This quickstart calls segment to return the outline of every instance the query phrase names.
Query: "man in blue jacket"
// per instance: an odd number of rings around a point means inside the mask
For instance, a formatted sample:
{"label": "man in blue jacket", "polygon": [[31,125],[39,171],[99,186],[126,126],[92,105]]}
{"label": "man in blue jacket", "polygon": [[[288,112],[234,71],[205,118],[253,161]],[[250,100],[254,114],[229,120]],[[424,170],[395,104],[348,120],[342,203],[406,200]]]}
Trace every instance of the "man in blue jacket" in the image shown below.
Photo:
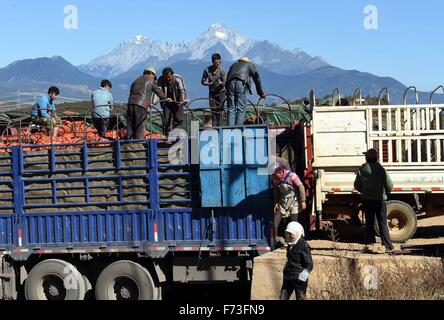
{"label": "man in blue jacket", "polygon": [[91,98],[93,106],[92,119],[94,126],[98,132],[99,136],[105,138],[106,134],[109,124],[109,120],[113,105],[113,97],[110,91],[112,87],[112,83],[108,80],[102,80],[101,84],[101,88],[93,92]]}
{"label": "man in blue jacket", "polygon": [[58,132],[61,122],[60,118],[56,116],[56,108],[54,102],[57,98],[60,93],[59,88],[53,86],[48,89],[48,94],[43,96],[38,99],[32,108],[31,115],[33,123],[40,125],[46,128],[52,135],[54,137],[58,136]]}

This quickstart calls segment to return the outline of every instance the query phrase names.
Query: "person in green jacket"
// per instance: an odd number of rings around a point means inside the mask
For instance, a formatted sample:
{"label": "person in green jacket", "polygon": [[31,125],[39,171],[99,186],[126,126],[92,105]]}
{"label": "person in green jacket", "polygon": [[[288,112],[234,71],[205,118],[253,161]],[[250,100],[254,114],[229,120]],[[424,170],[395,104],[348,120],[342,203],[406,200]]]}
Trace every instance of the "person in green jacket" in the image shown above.
{"label": "person in green jacket", "polygon": [[354,184],[355,189],[361,193],[363,198],[365,217],[366,221],[365,232],[365,240],[366,244],[373,244],[376,242],[374,225],[376,217],[381,235],[381,239],[382,243],[389,252],[393,252],[394,248],[390,238],[387,222],[387,194],[391,193],[393,186],[392,180],[384,168],[378,161],[378,152],[374,149],[370,149],[365,153],[366,159],[366,163],[362,165],[357,174]]}

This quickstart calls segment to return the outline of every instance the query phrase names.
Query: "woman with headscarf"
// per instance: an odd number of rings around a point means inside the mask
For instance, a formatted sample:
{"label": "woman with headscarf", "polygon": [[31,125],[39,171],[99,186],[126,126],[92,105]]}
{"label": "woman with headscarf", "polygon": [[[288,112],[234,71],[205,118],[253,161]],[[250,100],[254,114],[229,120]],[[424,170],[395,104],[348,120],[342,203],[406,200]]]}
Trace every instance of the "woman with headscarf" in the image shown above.
{"label": "woman with headscarf", "polygon": [[294,290],[295,291],[297,300],[304,300],[308,286],[308,277],[313,268],[313,262],[310,248],[307,242],[304,238],[305,233],[301,224],[297,222],[290,222],[287,227],[285,232],[286,242],[288,243],[287,250],[287,261],[283,271],[283,283],[280,296],[280,300],[289,300]]}
{"label": "woman with headscarf", "polygon": [[290,171],[284,162],[277,158],[274,167],[273,182],[274,214],[275,240],[275,246],[278,247],[284,244],[284,239],[278,235],[281,226],[284,230],[289,222],[293,221],[297,222],[299,213],[306,209],[306,200],[305,187],[296,173]]}

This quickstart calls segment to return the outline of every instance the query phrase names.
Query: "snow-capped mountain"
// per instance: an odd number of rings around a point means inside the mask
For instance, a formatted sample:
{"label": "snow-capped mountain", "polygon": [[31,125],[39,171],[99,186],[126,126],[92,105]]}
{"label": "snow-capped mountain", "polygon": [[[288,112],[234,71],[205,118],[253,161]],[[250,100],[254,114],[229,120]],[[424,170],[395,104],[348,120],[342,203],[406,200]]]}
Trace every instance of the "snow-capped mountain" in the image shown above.
{"label": "snow-capped mountain", "polygon": [[230,56],[228,57],[224,57],[225,60],[230,61],[239,58],[255,44],[256,40],[249,40],[240,33],[236,31],[232,31],[226,26],[218,24],[212,24],[208,30],[200,35],[197,40],[193,42],[188,46],[187,51],[188,51],[190,60],[200,60],[205,58],[208,50],[216,46],[223,45]]}
{"label": "snow-capped mountain", "polygon": [[128,70],[134,65],[143,61],[150,57],[158,58],[160,61],[180,51],[183,45],[179,44],[172,44],[167,42],[155,40],[139,35],[133,39],[126,42],[122,43],[110,53],[99,57],[95,59],[88,64],[80,66],[79,69],[94,76],[112,78]]}
{"label": "snow-capped mountain", "polygon": [[[264,67],[258,65],[258,70],[261,75],[263,86],[267,93],[273,93],[283,96],[290,100],[307,96],[310,89],[314,88],[319,98],[332,92],[335,87],[339,87],[343,96],[351,95],[356,88],[360,87],[364,95],[377,96],[380,90],[385,87],[389,88],[392,102],[401,103],[406,86],[392,78],[386,77],[380,77],[367,73],[351,70],[345,70],[330,66],[323,67],[298,75],[286,75],[275,73]],[[79,99],[86,101],[90,99],[91,91],[99,87],[101,78],[96,78],[79,70],[60,56],[49,58],[43,58],[20,60],[0,69],[0,92],[38,92],[45,93],[49,86],[56,85],[61,89],[62,96]],[[208,96],[208,88],[201,85],[202,70],[208,65],[208,61],[193,60],[187,61],[180,60],[174,63],[171,58],[165,62],[185,78],[189,96],[191,99]],[[112,91],[115,101],[125,103],[128,98],[130,85],[140,74],[146,64],[142,63],[137,68],[135,67],[113,79],[113,87]],[[430,93],[419,93],[420,101],[427,103]],[[444,102],[444,96],[437,95],[434,102]],[[145,61],[151,65],[159,62],[155,58],[150,61]],[[226,60],[223,64],[225,68],[229,68],[229,64]],[[258,98],[253,96],[253,102]],[[229,55],[228,51],[223,55]]]}
{"label": "snow-capped mountain", "polygon": [[248,55],[252,61],[277,73],[284,74],[299,74],[328,65],[326,61],[319,57],[312,57],[299,48],[292,51],[284,49],[267,41],[250,40],[237,31],[233,31],[221,24],[214,24],[194,41],[175,44],[168,42],[155,40],[141,35],[121,44],[110,53],[97,58],[85,65],[80,66],[79,69],[97,77],[115,78],[119,75],[128,71],[133,67],[146,61],[157,61],[160,66],[162,62],[200,60],[208,61],[212,53],[221,52],[225,61],[233,61],[244,55]]}

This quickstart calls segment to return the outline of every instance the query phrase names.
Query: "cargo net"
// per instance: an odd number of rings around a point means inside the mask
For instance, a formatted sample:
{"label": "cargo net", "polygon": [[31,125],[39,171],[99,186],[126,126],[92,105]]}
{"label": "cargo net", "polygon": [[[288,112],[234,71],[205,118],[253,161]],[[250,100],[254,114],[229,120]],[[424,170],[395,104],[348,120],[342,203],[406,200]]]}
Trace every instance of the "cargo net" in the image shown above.
{"label": "cargo net", "polygon": [[[36,147],[35,150],[46,150],[51,147],[42,145],[64,145],[56,148],[73,148],[68,144],[77,144],[85,142],[106,142],[112,140],[121,140],[126,138],[127,132],[126,128],[115,128],[106,132],[106,137],[100,137],[95,129],[88,122],[81,120],[75,120],[67,119],[62,120],[58,135],[55,137],[49,135],[40,128],[36,130],[33,126],[17,128],[10,127],[4,130],[0,143],[0,153],[8,152],[7,147],[20,146],[41,145],[41,147]],[[150,139],[154,139],[165,138],[165,135],[147,132],[146,131],[145,138]]]}
{"label": "cargo net", "polygon": [[[22,146],[22,171],[20,178],[23,182],[23,213],[100,211],[143,210],[157,208],[184,208],[196,205],[198,187],[197,182],[198,172],[196,168],[187,164],[179,165],[170,165],[168,158],[169,149],[174,148],[174,143],[161,140],[146,140],[142,142],[123,141],[91,142],[67,146],[55,145]],[[12,158],[10,151],[0,153],[0,214],[14,213],[14,198]],[[151,163],[150,146],[153,142],[158,146],[158,159]],[[158,169],[153,169],[154,163],[158,163]],[[151,189],[157,185],[157,189]]]}
{"label": "cargo net", "polygon": [[41,211],[50,212],[58,211],[62,208],[70,211],[136,209],[146,209],[150,202],[149,182],[146,165],[148,157],[146,147],[142,144],[127,144],[121,145],[120,158],[120,164],[117,165],[116,145],[111,143],[104,143],[99,146],[95,145],[81,145],[77,148],[62,149],[55,147],[48,150],[34,150],[34,148],[24,148],[23,161],[24,203],[26,212],[37,212]]}
{"label": "cargo net", "polygon": [[10,214],[14,213],[13,207],[14,201],[14,190],[13,186],[12,165],[12,156],[8,153],[0,153],[0,214]]}
{"label": "cargo net", "polygon": [[176,154],[181,151],[177,149],[177,145],[173,141],[159,140],[157,147],[158,179],[159,201],[159,206],[164,209],[169,208],[183,208],[200,207],[199,165],[191,165],[190,159],[186,159],[183,164],[170,164],[169,155]]}

